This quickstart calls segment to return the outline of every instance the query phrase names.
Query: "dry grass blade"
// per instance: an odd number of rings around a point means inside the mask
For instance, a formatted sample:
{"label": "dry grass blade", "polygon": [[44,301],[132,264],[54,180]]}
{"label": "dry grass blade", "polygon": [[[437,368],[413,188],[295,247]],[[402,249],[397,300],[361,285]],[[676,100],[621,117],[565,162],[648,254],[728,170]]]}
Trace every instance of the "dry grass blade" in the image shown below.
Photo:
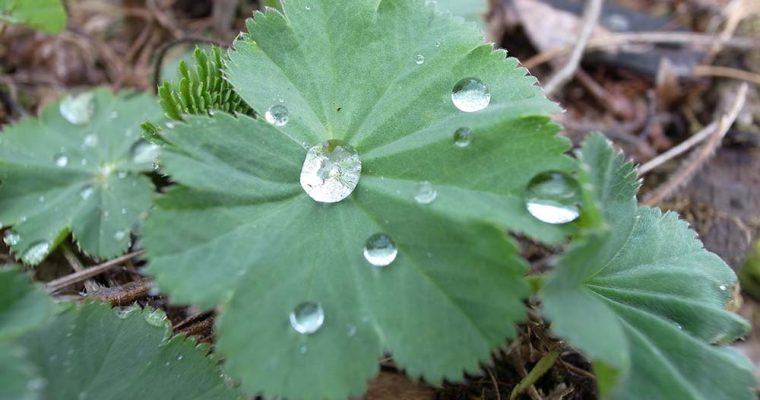
{"label": "dry grass blade", "polygon": [[46,284],[46,288],[50,293],[54,293],[64,288],[74,284],[91,278],[118,266],[125,262],[130,260],[142,254],[142,251],[130,253],[106,262],[63,277],[49,282]]}
{"label": "dry grass blade", "polygon": [[[692,138],[707,140],[704,144],[673,174],[661,185],[647,196],[643,202],[647,205],[655,205],[668,197],[679,187],[687,183],[691,178],[712,156],[721,143],[723,138],[737,118],[745,103],[749,85],[745,83],[740,86],[734,101],[728,112]],[[653,159],[646,171],[639,173],[644,173],[685,151],[685,150],[670,156],[666,152],[661,160]],[[694,140],[695,145],[700,140]]]}

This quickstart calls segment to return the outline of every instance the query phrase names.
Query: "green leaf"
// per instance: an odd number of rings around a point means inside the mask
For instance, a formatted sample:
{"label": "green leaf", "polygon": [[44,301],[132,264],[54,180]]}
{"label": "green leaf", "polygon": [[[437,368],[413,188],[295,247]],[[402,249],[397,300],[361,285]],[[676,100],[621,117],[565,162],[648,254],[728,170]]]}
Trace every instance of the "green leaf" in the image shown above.
{"label": "green leaf", "polygon": [[231,85],[223,76],[224,62],[222,51],[219,47],[212,46],[208,50],[197,47],[193,53],[194,64],[190,65],[184,60],[179,62],[177,83],[164,82],[159,88],[159,94],[160,102],[167,117],[176,120],[182,120],[182,114],[207,114],[215,110],[233,113],[252,114],[252,110],[235,92]]}
{"label": "green leaf", "polygon": [[730,287],[737,282],[731,269],[717,256],[705,250],[688,226],[673,213],[662,214],[659,210],[637,206],[634,196],[638,186],[635,171],[601,136],[594,136],[585,142],[579,156],[590,168],[597,198],[610,227],[608,232],[590,234],[559,259],[541,294],[545,314],[552,322],[552,329],[575,347],[586,353],[594,362],[602,396],[621,399],[752,399],[755,383],[751,368],[726,349],[712,344],[729,342],[746,333],[749,326],[740,317],[726,310],[726,304],[730,299]]}
{"label": "green leaf", "polygon": [[0,20],[5,20],[13,23],[24,24],[41,31],[52,33],[57,33],[63,31],[66,26],[67,18],[66,11],[61,0],[0,0]]}
{"label": "green leaf", "polygon": [[29,278],[14,268],[1,268],[0,273],[0,342],[16,337],[45,323],[53,312],[53,305],[46,293],[32,286]]}
{"label": "green leaf", "polygon": [[[576,164],[563,154],[569,147],[547,115],[557,110],[515,60],[481,42],[481,35],[472,24],[443,16],[417,1],[294,0],[284,3],[284,11],[259,12],[248,24],[249,31],[236,42],[227,67],[228,78],[242,98],[263,116],[271,106],[287,107],[288,122],[280,127],[246,116],[191,116],[163,134],[168,144],[162,159],[167,172],[182,186],[169,191],[145,224],[144,239],[152,273],[162,290],[176,301],[209,307],[224,304],[218,327],[218,350],[226,356],[227,369],[248,392],[298,399],[343,398],[361,393],[378,368],[377,361],[383,350],[393,351],[394,360],[412,376],[436,382],[461,379],[463,372],[477,373],[494,349],[516,333],[513,323],[523,318],[528,287],[522,276],[526,269],[514,243],[503,235],[507,228],[558,244],[572,228],[540,223],[527,212],[522,197],[529,179],[546,169],[572,171]],[[330,139],[340,139],[356,148],[362,161],[362,175],[354,194],[337,204],[315,203],[300,186],[299,176],[308,149]],[[473,113],[460,112],[451,102],[452,90],[461,79],[477,77],[489,87],[493,98],[486,109]],[[388,268],[372,267],[361,253],[368,238],[377,233],[388,234],[398,247],[398,256]],[[325,314],[323,327],[310,336],[297,333],[288,322],[290,312],[303,302],[319,302]],[[429,180],[438,196],[430,205],[415,202],[418,186]],[[455,146],[454,132],[463,126],[473,130],[472,143],[464,147]]]}
{"label": "green leaf", "polygon": [[[6,235],[6,241],[21,260],[29,264],[37,264],[71,231],[83,251],[97,258],[109,258],[120,254],[128,248],[131,230],[152,204],[153,184],[143,173],[150,172],[158,148],[140,139],[139,125],[142,121],[161,118],[151,96],[128,93],[113,95],[106,89],[98,89],[53,104],[44,109],[39,118],[27,119],[6,129],[0,140],[0,220],[3,226],[12,226],[16,237]],[[72,123],[63,116],[61,110],[65,111]]]}
{"label": "green leaf", "polygon": [[484,21],[484,18],[488,11],[488,0],[434,0],[437,5],[438,9],[448,11],[455,15],[461,16],[468,20],[477,22],[482,25]]}
{"label": "green leaf", "polygon": [[40,399],[41,380],[37,377],[35,368],[24,358],[25,349],[9,342],[0,341],[0,400],[35,400]]}
{"label": "green leaf", "polygon": [[193,338],[178,336],[168,339],[170,332],[168,324],[161,324],[155,310],[132,308],[118,316],[107,303],[87,303],[70,309],[57,317],[49,326],[25,336],[21,342],[27,351],[27,360],[36,367],[44,384],[42,398],[69,400],[90,399],[173,399],[181,400],[200,399],[218,400],[238,398],[234,390],[227,386],[213,360],[206,357],[207,345],[197,346]]}

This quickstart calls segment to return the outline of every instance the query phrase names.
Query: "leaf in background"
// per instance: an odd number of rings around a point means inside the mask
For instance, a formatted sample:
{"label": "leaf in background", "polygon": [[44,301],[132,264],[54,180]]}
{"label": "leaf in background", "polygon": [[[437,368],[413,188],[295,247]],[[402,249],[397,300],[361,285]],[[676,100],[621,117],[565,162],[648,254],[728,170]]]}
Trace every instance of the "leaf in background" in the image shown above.
{"label": "leaf in background", "polygon": [[[226,366],[248,392],[291,398],[340,398],[360,394],[378,369],[377,360],[383,350],[392,350],[395,362],[414,377],[422,376],[432,383],[461,379],[464,371],[476,373],[494,349],[516,333],[513,323],[523,318],[527,287],[522,276],[526,268],[504,229],[512,229],[549,242],[559,243],[572,228],[541,223],[527,212],[522,196],[531,177],[548,169],[572,171],[576,164],[563,154],[569,147],[547,115],[557,110],[515,60],[481,42],[482,34],[471,24],[437,14],[420,1],[285,1],[283,14],[275,10],[257,14],[229,57],[228,78],[240,96],[271,124],[245,116],[191,116],[164,134],[169,143],[162,157],[167,171],[180,185],[162,199],[144,227],[144,240],[152,272],[162,290],[176,301],[209,307],[225,304],[218,326],[218,349],[226,358]],[[313,201],[298,182],[307,151],[329,139],[338,139],[355,148],[362,163],[361,177],[353,195],[333,205]],[[452,102],[452,89],[465,78],[479,79],[490,89],[491,105],[478,112],[461,112]],[[386,267],[372,266],[362,253],[369,238],[373,245],[393,243],[395,259]],[[311,321],[322,328],[310,335],[299,334],[288,320],[294,310],[311,310]]]}
{"label": "leaf in background", "polygon": [[482,26],[484,22],[484,17],[488,12],[489,4],[488,0],[427,0],[425,1],[436,3],[439,10],[451,12],[454,15],[460,16],[470,21],[478,22]]}
{"label": "leaf in background", "polygon": [[16,337],[45,323],[53,312],[53,304],[47,294],[34,287],[28,277],[15,268],[8,268],[2,267],[0,271],[0,342]]}
{"label": "leaf in background", "polygon": [[731,350],[710,344],[729,342],[746,333],[748,326],[739,316],[726,310],[726,304],[731,299],[730,288],[737,282],[734,273],[719,257],[705,250],[688,226],[673,213],[662,214],[658,209],[638,207],[634,196],[638,186],[634,169],[600,136],[593,136],[584,143],[580,157],[590,168],[598,199],[611,231],[590,235],[560,258],[541,293],[544,313],[552,322],[552,330],[593,359],[601,394],[616,399],[752,399],[755,383],[751,366]]}
{"label": "leaf in background", "polygon": [[27,25],[38,30],[50,33],[58,33],[64,30],[66,26],[67,18],[66,11],[61,0],[0,0],[0,20],[4,20],[14,23]]}
{"label": "leaf in background", "polygon": [[208,350],[206,345],[197,346],[193,338],[178,336],[167,339],[170,334],[169,326],[161,321],[161,311],[133,308],[119,316],[105,303],[87,303],[68,310],[60,315],[48,326],[25,336],[21,341],[27,352],[27,361],[36,367],[43,382],[42,398],[59,400],[108,399],[120,400],[147,399],[188,400],[198,399],[221,400],[238,398],[234,390],[227,386],[214,361],[205,356]]}
{"label": "leaf in background", "polygon": [[152,204],[153,184],[144,173],[151,171],[159,148],[140,139],[140,122],[162,118],[151,96],[126,93],[112,95],[108,89],[98,89],[75,96],[70,96],[45,108],[39,118],[27,119],[5,129],[0,139],[0,226],[14,226],[4,238],[19,259],[28,264],[38,264],[71,231],[83,251],[97,258],[107,258],[119,255],[129,247],[131,230]]}

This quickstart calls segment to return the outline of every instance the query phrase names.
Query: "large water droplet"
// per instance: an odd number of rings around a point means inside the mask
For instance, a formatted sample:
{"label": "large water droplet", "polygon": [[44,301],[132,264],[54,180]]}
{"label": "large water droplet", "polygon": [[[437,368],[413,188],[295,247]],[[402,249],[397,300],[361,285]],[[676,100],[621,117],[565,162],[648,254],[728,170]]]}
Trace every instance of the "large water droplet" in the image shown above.
{"label": "large water droplet", "polygon": [[81,191],[80,192],[80,197],[84,200],[89,199],[87,198],[91,197],[94,192],[94,187],[91,185],[86,185],[88,186],[83,187]]}
{"label": "large water droplet", "polygon": [[326,203],[334,203],[343,200],[353,192],[359,181],[361,174],[361,161],[355,149],[339,140],[329,140],[321,144],[313,147],[308,151],[304,161],[300,177],[301,186],[310,197],[316,201]]}
{"label": "large water droplet", "polygon": [[451,97],[454,105],[460,110],[466,112],[476,112],[484,109],[490,104],[491,96],[489,89],[483,82],[475,78],[467,78],[461,80],[454,86]]}
{"label": "large water droplet", "polygon": [[68,163],[68,158],[65,154],[61,153],[54,155],[54,162],[57,167],[66,167]]}
{"label": "large water droplet", "polygon": [[139,164],[144,163],[153,163],[158,158],[160,151],[160,146],[143,140],[139,141],[132,147],[131,152],[132,161]]}
{"label": "large water droplet", "polygon": [[288,123],[289,119],[289,111],[285,106],[281,105],[273,105],[266,111],[265,116],[266,121],[275,126],[280,127],[284,126]]}
{"label": "large water droplet", "polygon": [[398,250],[392,238],[387,235],[380,233],[370,236],[366,241],[363,253],[366,260],[374,266],[383,267],[390,265],[396,258],[398,253]]}
{"label": "large water droplet", "polygon": [[40,263],[47,255],[50,249],[50,243],[43,241],[33,243],[33,244],[26,249],[20,258],[27,264],[31,264],[35,265]]}
{"label": "large water droplet", "polygon": [[20,235],[13,231],[9,230],[7,230],[4,235],[3,240],[6,245],[10,246],[14,246],[20,243],[21,239]]}
{"label": "large water droplet", "polygon": [[545,172],[536,176],[529,182],[526,194],[526,206],[531,215],[543,222],[551,224],[564,224],[576,220],[580,215],[581,192],[579,184],[573,177],[561,172]]}
{"label": "large water droplet", "polygon": [[62,116],[69,122],[76,125],[81,125],[89,123],[93,116],[95,111],[94,93],[83,93],[78,95],[67,95],[61,102],[59,106],[59,110]]}
{"label": "large water droplet", "polygon": [[289,317],[290,323],[293,329],[302,334],[313,334],[321,328],[324,322],[324,312],[322,308],[319,304],[312,302],[304,302],[295,307]]}
{"label": "large water droplet", "polygon": [[429,204],[436,200],[438,194],[431,182],[427,181],[423,181],[418,185],[417,190],[414,197],[415,201],[420,204]]}
{"label": "large water droplet", "polygon": [[472,130],[468,128],[464,127],[456,130],[454,134],[454,142],[457,147],[464,148],[470,145],[472,141]]}

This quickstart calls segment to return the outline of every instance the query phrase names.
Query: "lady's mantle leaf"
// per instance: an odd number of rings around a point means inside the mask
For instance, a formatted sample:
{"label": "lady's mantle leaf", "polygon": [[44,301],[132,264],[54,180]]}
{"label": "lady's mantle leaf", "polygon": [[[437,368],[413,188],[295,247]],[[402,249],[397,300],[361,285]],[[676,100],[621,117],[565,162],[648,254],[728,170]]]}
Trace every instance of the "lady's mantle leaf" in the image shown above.
{"label": "lady's mantle leaf", "polygon": [[39,326],[45,323],[52,314],[53,310],[53,304],[45,293],[32,286],[29,278],[14,268],[7,268],[3,267],[0,271],[0,341],[11,339]]}
{"label": "lady's mantle leaf", "polygon": [[47,327],[25,336],[21,342],[27,353],[26,359],[37,368],[42,386],[42,398],[69,400],[94,399],[171,399],[182,400],[199,399],[220,400],[237,398],[235,392],[226,385],[213,361],[206,357],[207,347],[197,346],[192,338],[176,337],[167,340],[170,328],[155,317],[158,311],[134,308],[119,317],[106,303],[88,303],[78,307],[74,307],[60,315]]}
{"label": "lady's mantle leaf", "polygon": [[24,24],[39,30],[52,33],[57,33],[62,31],[66,27],[67,15],[62,0],[0,0],[0,20],[5,20],[14,23]]}
{"label": "lady's mantle leaf", "polygon": [[[143,230],[151,271],[162,289],[178,301],[210,307],[225,303],[218,327],[218,350],[225,355],[228,369],[249,392],[289,398],[341,398],[360,393],[377,370],[377,360],[384,350],[392,351],[395,361],[413,377],[423,376],[431,382],[460,379],[463,371],[477,372],[492,350],[516,332],[512,324],[523,317],[527,288],[522,278],[525,266],[503,231],[508,228],[551,242],[561,241],[568,229],[538,222],[527,213],[521,197],[530,178],[545,170],[572,170],[575,164],[562,154],[568,147],[546,115],[555,109],[515,61],[479,42],[482,35],[470,24],[436,14],[417,0],[283,1],[284,10],[257,14],[229,57],[228,76],[238,94],[262,116],[276,106],[278,127],[246,116],[191,116],[166,133],[167,146],[163,158],[166,169],[180,185],[162,199]],[[302,189],[298,179],[308,149],[330,139],[343,140],[357,150],[363,167],[357,188],[349,198],[332,205],[314,202]],[[480,112],[464,113],[452,105],[452,89],[463,78],[478,78],[491,89],[491,104]],[[378,232],[388,235],[398,248],[398,256],[388,267],[374,267],[362,255],[366,240]],[[299,334],[289,323],[289,314],[304,301],[318,303],[324,311],[324,325],[312,335]],[[470,145],[456,146],[454,133],[461,127],[472,130]],[[437,195],[415,201],[427,180]]]}
{"label": "lady's mantle leaf", "polygon": [[545,314],[552,322],[552,329],[594,360],[602,395],[619,399],[752,399],[755,382],[751,369],[728,350],[711,344],[730,342],[747,331],[747,323],[726,309],[731,287],[737,282],[733,272],[720,258],[704,249],[684,222],[672,213],[662,214],[658,209],[638,208],[634,197],[637,187],[635,170],[598,135],[585,142],[580,157],[591,169],[591,181],[596,185],[597,197],[611,228],[609,232],[589,236],[560,259],[554,272],[541,293]]}
{"label": "lady's mantle leaf", "polygon": [[0,139],[0,217],[3,226],[13,226],[13,231],[6,233],[5,240],[21,260],[29,264],[38,264],[71,229],[83,251],[96,257],[106,258],[118,255],[128,248],[132,228],[152,204],[153,184],[143,173],[151,171],[158,147],[141,140],[139,122],[160,118],[160,112],[150,96],[129,94],[112,95],[106,88],[74,96],[46,107],[39,118],[25,120],[6,129]]}

